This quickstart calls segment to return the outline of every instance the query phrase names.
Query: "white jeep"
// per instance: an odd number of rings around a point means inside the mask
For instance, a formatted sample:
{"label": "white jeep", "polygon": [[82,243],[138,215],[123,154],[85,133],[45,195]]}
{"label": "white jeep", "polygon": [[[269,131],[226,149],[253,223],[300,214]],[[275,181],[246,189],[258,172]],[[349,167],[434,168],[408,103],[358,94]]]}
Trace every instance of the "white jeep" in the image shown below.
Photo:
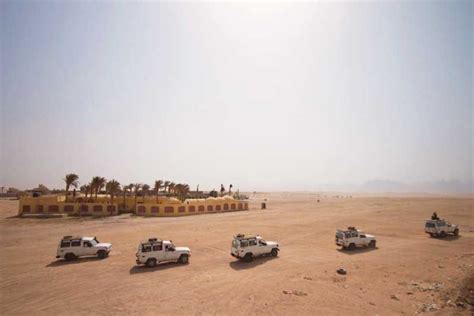
{"label": "white jeep", "polygon": [[68,261],[73,260],[79,257],[84,256],[97,256],[102,259],[108,256],[112,248],[112,244],[108,243],[100,243],[96,237],[64,236],[60,242],[58,246],[56,258],[59,259],[64,259]]}
{"label": "white jeep", "polygon": [[265,241],[264,239],[257,235],[246,236],[242,234],[237,234],[239,235],[234,236],[231,247],[231,255],[236,258],[241,259],[248,262],[252,261],[254,257],[270,254],[274,257],[278,256],[279,248],[279,243],[272,241]]}
{"label": "white jeep", "polygon": [[148,267],[155,267],[158,263],[165,262],[173,261],[178,262],[183,264],[187,264],[191,255],[191,250],[187,247],[177,247],[170,241],[166,240],[162,240],[155,238],[149,238],[148,241],[141,242],[138,248],[136,255],[136,260],[137,264],[144,264]]}
{"label": "white jeep", "polygon": [[376,248],[376,240],[375,236],[367,234],[359,230],[355,229],[355,227],[348,227],[348,230],[337,230],[336,235],[336,245],[340,246],[344,249],[353,250],[357,247],[367,247]]}
{"label": "white jeep", "polygon": [[456,236],[460,235],[459,234],[459,229],[457,225],[451,224],[448,222],[442,219],[436,219],[434,220],[427,220],[425,224],[425,232],[431,236],[432,237],[444,237],[448,234],[452,234]]}

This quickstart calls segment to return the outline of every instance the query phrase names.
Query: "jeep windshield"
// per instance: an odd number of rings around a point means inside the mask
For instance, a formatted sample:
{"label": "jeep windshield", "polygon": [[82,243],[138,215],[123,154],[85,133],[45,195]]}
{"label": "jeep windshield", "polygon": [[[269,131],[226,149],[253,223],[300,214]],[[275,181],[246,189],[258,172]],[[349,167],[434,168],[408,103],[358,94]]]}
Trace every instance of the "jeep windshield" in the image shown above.
{"label": "jeep windshield", "polygon": [[90,242],[93,247],[99,243],[99,241],[95,238],[91,240],[90,241]]}
{"label": "jeep windshield", "polygon": [[239,240],[235,239],[232,241],[232,248],[238,248],[240,244]]}

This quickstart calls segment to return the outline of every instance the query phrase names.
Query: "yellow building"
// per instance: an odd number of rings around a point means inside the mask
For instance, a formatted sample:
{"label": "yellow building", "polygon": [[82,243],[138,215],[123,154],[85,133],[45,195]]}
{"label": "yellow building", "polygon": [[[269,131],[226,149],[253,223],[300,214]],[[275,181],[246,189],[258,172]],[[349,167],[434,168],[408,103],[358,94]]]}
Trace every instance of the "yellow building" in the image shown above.
{"label": "yellow building", "polygon": [[113,201],[107,196],[101,195],[94,199],[86,201],[82,196],[77,197],[74,202],[65,202],[65,196],[59,195],[51,195],[47,196],[34,197],[26,196],[20,197],[19,210],[19,215],[30,214],[59,214],[80,215],[107,216],[116,215],[122,213],[132,213],[143,216],[178,216],[230,211],[249,210],[248,200],[237,200],[229,196],[215,198],[199,199],[189,199],[182,202],[175,198],[161,197],[158,198],[150,196],[145,197],[123,196],[114,197]]}

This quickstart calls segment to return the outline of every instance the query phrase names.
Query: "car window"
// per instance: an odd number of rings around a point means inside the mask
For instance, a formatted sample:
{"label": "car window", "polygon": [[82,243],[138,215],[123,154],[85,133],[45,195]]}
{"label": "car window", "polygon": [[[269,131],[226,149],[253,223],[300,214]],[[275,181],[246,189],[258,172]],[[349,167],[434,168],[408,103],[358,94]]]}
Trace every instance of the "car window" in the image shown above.
{"label": "car window", "polygon": [[241,240],[241,242],[240,243],[242,248],[247,247],[248,247],[249,244],[247,243],[249,243],[248,240]]}
{"label": "car window", "polygon": [[146,245],[142,245],[142,252],[151,252],[151,245],[147,244]]}
{"label": "car window", "polygon": [[160,244],[155,244],[157,245],[153,245],[153,251],[162,251],[162,245]]}
{"label": "car window", "polygon": [[352,237],[357,237],[357,232],[356,231],[352,231],[351,235],[352,233]]}
{"label": "car window", "polygon": [[61,243],[60,247],[63,248],[70,247],[70,241],[61,241]]}
{"label": "car window", "polygon": [[71,247],[77,247],[81,246],[81,240],[72,240],[71,243]]}
{"label": "car window", "polygon": [[85,243],[84,241],[84,247],[92,247],[92,244],[90,242],[86,241]]}
{"label": "car window", "polygon": [[249,246],[256,246],[257,244],[257,240],[255,239],[250,239],[249,242]]}

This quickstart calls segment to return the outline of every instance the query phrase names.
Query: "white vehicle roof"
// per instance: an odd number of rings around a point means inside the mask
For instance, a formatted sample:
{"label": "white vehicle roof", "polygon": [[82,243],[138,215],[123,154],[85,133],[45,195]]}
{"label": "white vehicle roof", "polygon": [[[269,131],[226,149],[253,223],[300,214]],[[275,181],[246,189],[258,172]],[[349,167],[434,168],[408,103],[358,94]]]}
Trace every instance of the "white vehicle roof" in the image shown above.
{"label": "white vehicle roof", "polygon": [[96,237],[77,236],[65,236],[61,239],[64,240],[73,240],[80,239],[89,241],[95,239]]}

